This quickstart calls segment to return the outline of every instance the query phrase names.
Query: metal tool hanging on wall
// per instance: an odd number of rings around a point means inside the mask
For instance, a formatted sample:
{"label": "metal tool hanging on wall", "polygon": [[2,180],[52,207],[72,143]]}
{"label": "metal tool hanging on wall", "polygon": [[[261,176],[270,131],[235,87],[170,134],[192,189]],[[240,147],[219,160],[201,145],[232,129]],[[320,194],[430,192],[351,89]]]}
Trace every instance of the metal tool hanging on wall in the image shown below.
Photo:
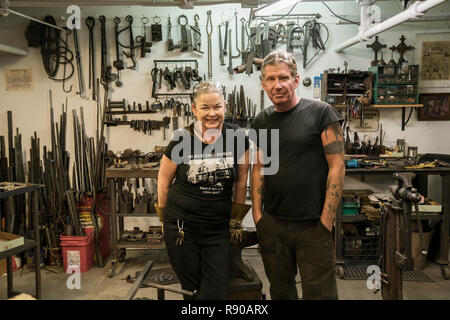
{"label": "metal tool hanging on wall", "polygon": [[304,44],[304,32],[303,28],[297,25],[290,30],[287,44],[287,48],[286,51],[292,53],[293,53],[295,48],[297,48],[303,50]]}
{"label": "metal tool hanging on wall", "polygon": [[96,89],[97,91],[96,85],[95,60],[95,56],[94,37],[93,30],[95,26],[95,19],[90,16],[86,18],[86,26],[88,27],[89,33],[89,88],[90,90],[92,86],[92,98],[95,102],[96,98]]}
{"label": "metal tool hanging on wall", "polygon": [[106,40],[107,39],[106,32],[106,17],[102,15],[98,18],[101,24],[101,75],[100,82],[105,88],[109,88],[110,82],[114,81],[118,78],[117,74],[112,74],[112,68],[109,64],[107,43]]}
{"label": "metal tool hanging on wall", "polygon": [[116,17],[114,18],[115,30],[115,43],[116,59],[113,63],[113,66],[116,68],[118,77],[117,78],[115,83],[117,87],[121,87],[122,86],[122,82],[120,80],[120,71],[124,69],[124,62],[125,61],[121,60],[120,54],[119,33],[119,25],[121,21],[120,18]]}
{"label": "metal tool hanging on wall", "polygon": [[224,53],[222,39],[221,25],[219,24],[218,28],[219,36],[219,53],[220,65],[225,65],[224,58]]}
{"label": "metal tool hanging on wall", "polygon": [[207,23],[206,28],[208,39],[208,79],[212,79],[212,44],[211,39],[213,28],[211,17],[211,13],[210,9],[207,13]]}
{"label": "metal tool hanging on wall", "polygon": [[232,75],[233,73],[232,58],[233,60],[232,51],[232,43],[231,39],[232,35],[232,30],[229,30],[229,53],[228,51],[229,58],[228,73]]}
{"label": "metal tool hanging on wall", "polygon": [[201,51],[201,34],[199,24],[198,25],[199,15],[197,14],[195,14],[194,18],[195,24],[194,26],[190,26],[192,32],[193,42],[192,48],[193,50],[202,54],[205,52]]}
{"label": "metal tool hanging on wall", "polygon": [[76,94],[79,94],[81,98],[86,99],[88,99],[86,95],[84,84],[84,80],[82,70],[83,70],[81,61],[81,57],[79,47],[78,37],[76,28],[72,29],[73,39],[74,37],[75,54],[77,66],[78,81],[79,87],[79,92]]}
{"label": "metal tool hanging on wall", "polygon": [[172,51],[181,47],[181,45],[174,45],[173,40],[171,34],[171,30],[172,26],[170,16],[168,18],[168,51]]}
{"label": "metal tool hanging on wall", "polygon": [[227,56],[228,52],[227,53],[228,48],[227,43],[228,45],[228,33],[229,27],[229,23],[228,19],[225,23],[225,33],[223,49],[223,56]]}
{"label": "metal tool hanging on wall", "polygon": [[148,28],[146,25],[148,24],[149,20],[146,16],[142,18],[143,30],[143,35],[140,35],[136,37],[136,42],[141,45],[140,46],[141,53],[140,55],[141,59],[146,57],[146,53],[150,53],[151,51],[152,43],[148,41],[151,38],[147,37],[148,32]]}
{"label": "metal tool hanging on wall", "polygon": [[[239,49],[238,42],[238,13],[236,12],[234,13],[235,19],[235,33],[236,39],[235,41],[236,45],[236,49],[238,53],[236,56],[232,56],[234,58],[239,58],[241,55],[241,50]],[[230,43],[231,41],[231,36],[230,38]],[[230,50],[230,54],[231,56],[231,51]]]}
{"label": "metal tool hanging on wall", "polygon": [[151,25],[152,41],[157,41],[155,42],[162,41],[162,25],[160,24],[161,20],[162,19],[158,16],[155,16],[153,19],[154,24]]}
{"label": "metal tool hanging on wall", "polygon": [[[178,24],[180,25],[181,35],[181,51],[192,51],[192,38],[191,33],[189,28],[188,19],[185,15],[180,15],[178,18]],[[182,22],[183,18],[185,21],[184,25]]]}
{"label": "metal tool hanging on wall", "polygon": [[137,70],[136,69],[135,50],[133,33],[132,28],[133,18],[131,15],[127,15],[125,19],[129,24],[129,26],[119,31],[119,34],[125,30],[129,30],[129,47],[123,45],[119,43],[122,47],[131,49],[130,50],[129,54],[125,51],[123,51],[123,53],[127,58],[131,59],[133,64],[131,67],[127,67],[127,69]]}

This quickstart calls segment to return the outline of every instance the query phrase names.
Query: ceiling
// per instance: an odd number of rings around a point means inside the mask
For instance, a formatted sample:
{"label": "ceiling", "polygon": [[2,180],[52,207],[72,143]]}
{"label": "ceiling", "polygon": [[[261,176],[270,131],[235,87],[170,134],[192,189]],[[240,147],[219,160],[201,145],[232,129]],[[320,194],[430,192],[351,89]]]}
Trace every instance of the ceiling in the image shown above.
{"label": "ceiling", "polygon": [[[257,7],[260,5],[275,2],[274,0],[96,0],[92,1],[86,0],[58,0],[54,1],[44,0],[0,0],[0,4],[5,2],[9,2],[11,7],[48,7],[76,5],[85,6],[117,6],[124,5],[131,6],[129,5],[152,6],[179,6],[182,8],[191,8],[195,6],[201,6],[231,3],[240,3],[244,9],[245,8]],[[327,2],[336,1],[355,1],[353,0],[327,0]],[[309,2],[319,2],[322,0],[302,0]]]}

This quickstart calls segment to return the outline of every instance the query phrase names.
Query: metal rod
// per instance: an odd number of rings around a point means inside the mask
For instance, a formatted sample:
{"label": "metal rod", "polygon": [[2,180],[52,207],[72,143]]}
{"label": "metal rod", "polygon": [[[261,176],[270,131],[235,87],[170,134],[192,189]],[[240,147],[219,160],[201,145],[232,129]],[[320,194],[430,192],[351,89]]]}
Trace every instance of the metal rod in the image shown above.
{"label": "metal rod", "polygon": [[4,9],[2,9],[10,13],[11,13],[25,18],[48,26],[58,30],[66,32],[67,30],[45,22],[40,20],[26,15],[10,9],[8,8]]}
{"label": "metal rod", "polygon": [[148,261],[143,270],[139,273],[139,275],[134,283],[133,287],[131,289],[128,294],[126,298],[128,300],[132,300],[136,294],[139,288],[140,288],[143,281],[149,272],[153,264],[153,261]]}

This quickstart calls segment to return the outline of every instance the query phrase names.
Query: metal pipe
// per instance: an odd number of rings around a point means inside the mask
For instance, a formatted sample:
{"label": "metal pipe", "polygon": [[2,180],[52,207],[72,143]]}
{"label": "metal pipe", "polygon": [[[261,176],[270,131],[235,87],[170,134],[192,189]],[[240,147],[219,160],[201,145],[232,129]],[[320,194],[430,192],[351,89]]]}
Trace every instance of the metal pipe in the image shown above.
{"label": "metal pipe", "polygon": [[9,8],[8,8],[1,9],[7,13],[11,13],[27,19],[32,20],[41,24],[43,24],[56,29],[66,32],[66,30],[62,28],[56,26],[40,20],[26,15],[10,9]]}
{"label": "metal pipe", "polygon": [[[409,8],[394,16],[372,27],[367,27],[368,19],[366,10],[368,3],[362,3],[361,8],[361,25],[360,30],[357,35],[342,43],[335,48],[335,52],[341,52],[345,49],[356,44],[367,40],[376,35],[402,23],[411,19],[414,19],[424,14],[424,12],[444,2],[446,0],[429,0],[425,1],[419,1],[412,4]],[[363,11],[365,12],[363,16]]]}

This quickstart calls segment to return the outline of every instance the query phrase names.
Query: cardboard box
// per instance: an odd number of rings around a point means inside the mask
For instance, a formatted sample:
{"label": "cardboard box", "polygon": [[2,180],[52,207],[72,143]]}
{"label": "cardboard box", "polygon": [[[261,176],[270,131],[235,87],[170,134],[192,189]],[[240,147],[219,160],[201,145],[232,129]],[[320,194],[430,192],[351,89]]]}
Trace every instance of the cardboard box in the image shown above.
{"label": "cardboard box", "polygon": [[[422,270],[425,268],[427,257],[422,254],[421,250],[420,237],[418,232],[411,232],[411,255],[413,258],[414,264],[413,269],[416,270]],[[429,248],[431,240],[431,232],[424,232],[423,235],[423,240],[425,248],[424,249],[428,252]]]}
{"label": "cardboard box", "polygon": [[9,233],[0,231],[0,252],[4,251],[20,246],[24,244],[24,237]]}
{"label": "cardboard box", "polygon": [[4,274],[6,274],[7,270],[7,268],[6,259],[1,259],[0,262],[0,276]]}

